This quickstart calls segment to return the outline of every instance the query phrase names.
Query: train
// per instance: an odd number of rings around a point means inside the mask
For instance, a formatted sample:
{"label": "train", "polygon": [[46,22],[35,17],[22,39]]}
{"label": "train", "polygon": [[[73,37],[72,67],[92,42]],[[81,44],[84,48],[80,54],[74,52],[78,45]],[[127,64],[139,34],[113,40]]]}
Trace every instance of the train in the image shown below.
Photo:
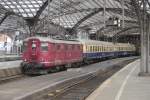
{"label": "train", "polygon": [[81,65],[83,63],[87,63],[87,64],[92,61],[99,60],[106,58],[111,58],[115,57],[128,56],[134,55],[136,49],[134,45],[133,44],[125,43],[116,43],[108,42],[93,40],[71,40],[55,39],[47,37],[43,37],[35,36],[34,37],[30,37],[25,39],[23,42],[23,50],[21,68],[23,73],[26,74],[45,74],[58,70],[64,70],[71,67],[77,67]]}

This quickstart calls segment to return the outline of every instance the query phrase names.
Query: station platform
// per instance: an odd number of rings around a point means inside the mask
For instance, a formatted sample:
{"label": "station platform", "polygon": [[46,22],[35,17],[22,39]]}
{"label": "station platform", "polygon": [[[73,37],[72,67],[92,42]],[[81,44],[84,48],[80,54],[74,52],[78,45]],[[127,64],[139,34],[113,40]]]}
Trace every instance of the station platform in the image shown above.
{"label": "station platform", "polygon": [[19,55],[0,55],[0,62],[11,61],[20,60],[21,58],[21,56]]}
{"label": "station platform", "polygon": [[114,74],[111,78],[108,79],[93,92],[86,100],[150,100],[150,77],[142,77],[138,76],[140,69],[140,60],[136,60],[135,62],[129,64],[118,72],[119,73]]}
{"label": "station platform", "polygon": [[20,66],[21,60],[18,60],[14,61],[10,61],[0,62],[0,80],[7,77],[14,76],[20,74],[21,74]]}
{"label": "station platform", "polygon": [[5,84],[1,84],[0,87],[0,100],[37,100],[36,98],[42,93],[46,91],[48,91],[49,94],[51,92],[49,91],[54,91],[56,88],[61,89],[61,87],[66,86],[68,86],[68,84],[77,82],[82,79],[87,78],[87,76],[95,74],[99,71],[101,70],[105,70],[111,66],[122,62],[126,60],[133,59],[133,57],[128,57],[124,58],[120,58],[106,61],[90,65],[87,65],[89,66],[73,69],[69,69],[69,70],[56,73],[49,74],[47,75],[43,75],[34,77],[30,77],[24,78],[20,80],[10,82]]}

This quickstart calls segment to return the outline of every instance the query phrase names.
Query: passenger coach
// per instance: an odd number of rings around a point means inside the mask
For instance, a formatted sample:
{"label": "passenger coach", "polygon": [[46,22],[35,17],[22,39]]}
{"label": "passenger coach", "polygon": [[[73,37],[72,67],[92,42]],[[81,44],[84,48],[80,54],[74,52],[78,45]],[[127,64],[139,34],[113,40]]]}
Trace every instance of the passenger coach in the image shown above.
{"label": "passenger coach", "polygon": [[84,59],[88,60],[95,59],[114,57],[123,56],[127,56],[134,55],[136,49],[134,45],[127,43],[115,43],[115,44],[111,42],[98,41],[94,40],[80,40],[81,44],[82,42],[83,48],[83,55]]}

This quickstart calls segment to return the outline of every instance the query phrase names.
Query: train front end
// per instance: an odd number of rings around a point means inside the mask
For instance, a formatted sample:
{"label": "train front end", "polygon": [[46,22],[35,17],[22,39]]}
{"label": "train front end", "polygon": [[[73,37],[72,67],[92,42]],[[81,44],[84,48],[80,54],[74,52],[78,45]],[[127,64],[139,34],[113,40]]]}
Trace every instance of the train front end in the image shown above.
{"label": "train front end", "polygon": [[44,70],[50,65],[48,65],[45,63],[48,59],[48,43],[44,42],[46,43],[41,42],[38,38],[29,38],[31,39],[26,39],[23,44],[24,49],[22,58],[23,60],[23,62],[21,64],[22,72],[25,74],[43,74],[46,73],[44,74],[48,73]]}

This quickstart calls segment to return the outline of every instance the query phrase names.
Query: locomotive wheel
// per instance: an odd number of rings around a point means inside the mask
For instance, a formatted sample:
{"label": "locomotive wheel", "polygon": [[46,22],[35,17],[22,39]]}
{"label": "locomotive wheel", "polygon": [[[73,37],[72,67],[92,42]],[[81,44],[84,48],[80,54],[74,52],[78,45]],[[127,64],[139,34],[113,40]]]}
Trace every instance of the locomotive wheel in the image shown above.
{"label": "locomotive wheel", "polygon": [[64,65],[60,67],[60,71],[64,71],[68,69],[64,66],[66,65]]}
{"label": "locomotive wheel", "polygon": [[78,63],[74,63],[72,67],[75,68],[79,68],[81,64],[79,63],[81,62],[76,62]]}
{"label": "locomotive wheel", "polygon": [[73,66],[71,65],[73,64],[69,63],[64,66],[67,68],[71,68]]}
{"label": "locomotive wheel", "polygon": [[44,75],[48,74],[48,70],[40,70],[39,73],[40,75]]}
{"label": "locomotive wheel", "polygon": [[25,74],[25,70],[24,66],[21,66],[21,71],[24,75]]}

